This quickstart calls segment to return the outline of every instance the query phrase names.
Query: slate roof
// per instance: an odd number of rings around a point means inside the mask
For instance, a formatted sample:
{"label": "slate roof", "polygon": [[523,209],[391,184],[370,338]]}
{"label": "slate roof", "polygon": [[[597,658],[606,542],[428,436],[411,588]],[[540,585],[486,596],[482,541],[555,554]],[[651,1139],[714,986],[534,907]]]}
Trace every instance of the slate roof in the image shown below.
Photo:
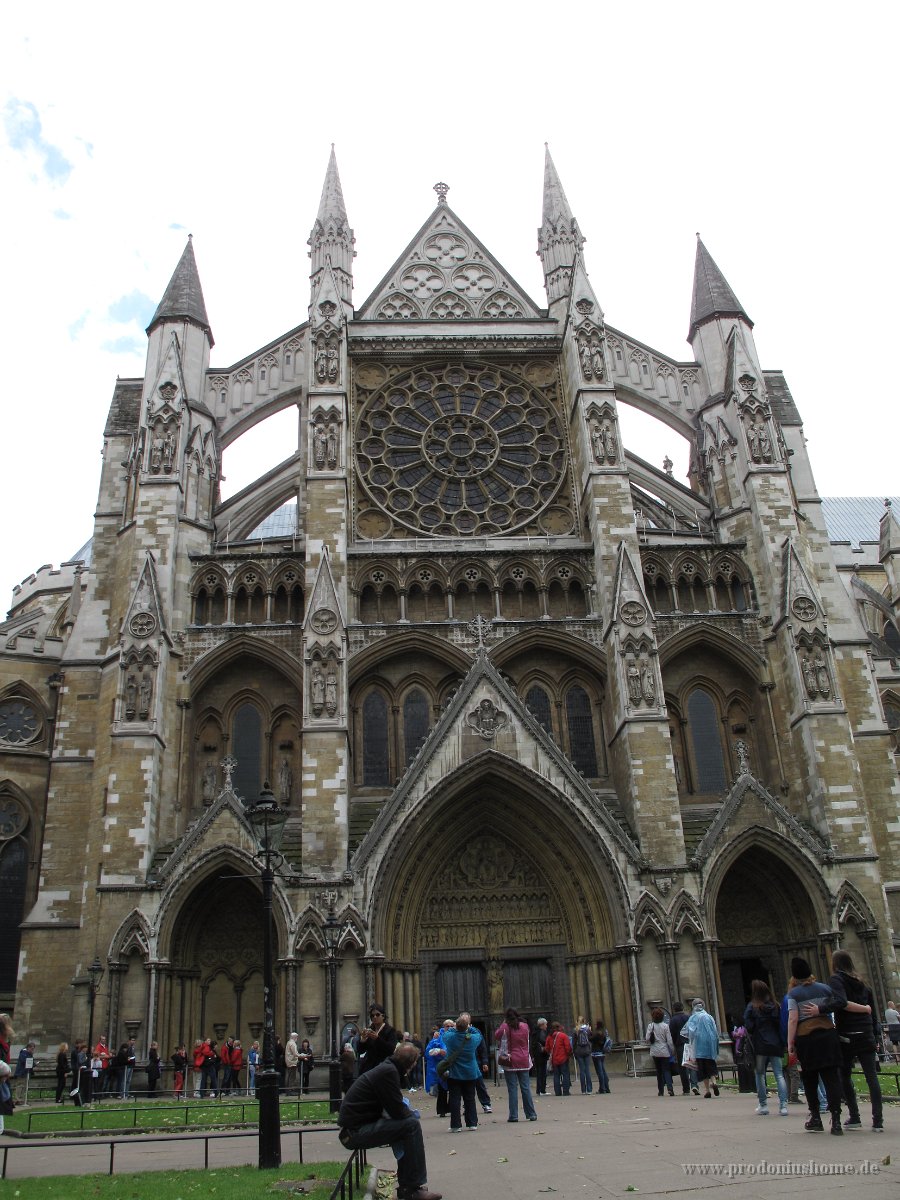
{"label": "slate roof", "polygon": [[214,343],[207,314],[192,244],[190,236],[186,247],[165,291],[164,295],[147,330],[148,335],[159,322],[168,319],[187,319],[207,332],[211,347]]}
{"label": "slate roof", "polygon": [[[883,496],[871,497],[822,497],[824,519],[832,542],[848,542],[858,547],[863,542],[877,543],[879,539],[881,518],[885,508]],[[889,497],[894,507],[900,506],[900,496]]]}
{"label": "slate roof", "polygon": [[767,394],[775,418],[780,426],[802,425],[802,420],[782,372],[777,371],[763,370]]}
{"label": "slate roof", "polygon": [[143,379],[117,379],[104,432],[104,437],[130,436],[136,433],[139,427],[141,399],[143,384]]}
{"label": "slate roof", "polygon": [[707,249],[698,236],[688,341],[692,340],[698,326],[715,317],[742,317],[752,328],[753,324]]}

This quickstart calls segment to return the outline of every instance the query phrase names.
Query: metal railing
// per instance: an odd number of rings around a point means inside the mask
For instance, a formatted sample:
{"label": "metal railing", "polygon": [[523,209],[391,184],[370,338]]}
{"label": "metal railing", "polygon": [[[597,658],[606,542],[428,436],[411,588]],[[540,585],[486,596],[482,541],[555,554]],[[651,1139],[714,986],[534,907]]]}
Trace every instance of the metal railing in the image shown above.
{"label": "metal railing", "polygon": [[[131,1129],[139,1129],[138,1114],[143,1115],[154,1126],[160,1114],[184,1112],[184,1128],[194,1124],[208,1123],[197,1119],[198,1114],[209,1113],[223,1114],[214,1123],[219,1124],[247,1123],[246,1114],[248,1107],[252,1109],[255,1119],[257,1102],[254,1097],[248,1097],[245,1101],[224,1103],[195,1101],[169,1105],[156,1103],[151,1107],[136,1105],[131,1108],[124,1105],[97,1105],[93,1107],[75,1107],[63,1112],[54,1106],[43,1109],[34,1108],[20,1115],[27,1116],[26,1134],[32,1133],[35,1121],[48,1120],[59,1121],[62,1116],[71,1120],[77,1113],[79,1118],[77,1128],[84,1131],[86,1117],[96,1120],[103,1111],[132,1117]],[[285,1099],[282,1095],[280,1109],[283,1119],[286,1109],[291,1120],[298,1121],[303,1120],[302,1108],[314,1105],[328,1104],[327,1096],[321,1099]],[[63,1137],[68,1130],[60,1130]],[[240,1117],[235,1116],[239,1110]]]}
{"label": "metal railing", "polygon": [[362,1193],[365,1189],[365,1183],[362,1178],[363,1172],[367,1165],[366,1149],[358,1149],[353,1151],[344,1168],[328,1200],[353,1200],[354,1192]]}

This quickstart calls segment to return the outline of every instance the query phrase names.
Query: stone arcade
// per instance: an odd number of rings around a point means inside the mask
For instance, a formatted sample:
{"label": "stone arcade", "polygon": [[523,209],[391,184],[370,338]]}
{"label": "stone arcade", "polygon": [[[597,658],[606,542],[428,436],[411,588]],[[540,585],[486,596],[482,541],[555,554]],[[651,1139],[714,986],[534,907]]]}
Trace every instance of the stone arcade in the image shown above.
{"label": "stone arcade", "polygon": [[[77,559],[26,579],[0,632],[0,857],[4,935],[0,964],[0,1000],[44,1047],[87,1030],[88,966],[97,955],[105,967],[96,1026],[164,1048],[211,1031],[256,1037],[261,1021],[261,896],[245,810],[267,782],[290,812],[275,895],[278,1029],[306,1029],[322,1050],[329,1021],[323,928],[330,911],[340,923],[337,1021],[353,1020],[377,997],[395,1024],[417,1030],[465,1005],[487,1027],[507,1002],[534,1016],[603,1015],[620,1040],[636,1037],[647,1002],[703,994],[721,1020],[741,1006],[753,976],[782,990],[794,952],[826,971],[831,948],[848,947],[880,997],[898,986],[895,937],[900,927],[900,815],[895,737],[900,711],[900,526],[888,507],[877,546],[855,556],[831,544],[807,456],[800,416],[781,373],[760,367],[750,320],[702,242],[698,242],[687,361],[678,361],[609,326],[586,273],[582,237],[548,153],[539,243],[548,307],[538,307],[453,211],[440,184],[436,207],[366,302],[351,304],[354,245],[333,153],[310,241],[312,271],[308,319],[232,366],[210,367],[213,339],[190,241],[150,324],[145,377],[117,382],[109,412],[93,538]],[[272,413],[295,406],[301,417],[298,446],[282,463],[227,502],[218,497],[222,449]],[[658,417],[693,447],[686,484],[625,449],[618,420],[623,403]]]}

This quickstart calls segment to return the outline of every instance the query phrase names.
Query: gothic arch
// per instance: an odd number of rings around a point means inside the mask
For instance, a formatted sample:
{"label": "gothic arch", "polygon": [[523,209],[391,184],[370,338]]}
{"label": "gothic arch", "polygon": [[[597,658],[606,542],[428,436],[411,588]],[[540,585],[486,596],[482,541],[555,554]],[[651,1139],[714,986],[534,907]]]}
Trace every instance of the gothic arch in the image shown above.
{"label": "gothic arch", "polygon": [[411,630],[392,639],[389,645],[376,641],[353,656],[350,662],[349,681],[352,689],[372,668],[380,669],[386,661],[386,656],[406,658],[413,662],[424,654],[445,665],[448,672],[457,672],[460,678],[466,674],[471,666],[471,658],[463,651],[424,631]]}
{"label": "gothic arch", "polygon": [[749,647],[746,642],[741,641],[708,622],[700,620],[678,631],[660,643],[659,654],[661,669],[665,672],[666,667],[677,657],[702,645],[708,647],[732,661],[749,675],[751,679],[762,682],[766,672],[766,664],[764,658]]}
{"label": "gothic arch", "polygon": [[533,650],[544,654],[549,650],[580,662],[593,671],[605,682],[607,674],[607,666],[605,654],[589,643],[562,630],[550,628],[536,628],[532,627],[505,639],[491,651],[491,661],[501,670],[507,670],[509,664],[520,658],[527,663],[527,654]]}
{"label": "gothic arch", "polygon": [[645,892],[641,897],[635,909],[634,918],[634,938],[638,940],[647,936],[651,936],[659,942],[667,941],[666,920],[662,908],[653,896]]}
{"label": "gothic arch", "polygon": [[150,924],[145,915],[137,909],[133,909],[120,923],[110,942],[108,957],[111,962],[121,961],[136,952],[145,962],[150,956],[153,937]]}
{"label": "gothic arch", "polygon": [[683,888],[676,896],[670,908],[669,927],[672,935],[676,937],[686,932],[699,937],[703,937],[703,921],[695,900]]}
{"label": "gothic arch", "polygon": [[846,925],[852,925],[858,933],[878,928],[878,923],[870,906],[860,891],[845,878],[838,889],[834,904],[835,925],[839,930]]}
{"label": "gothic arch", "polygon": [[196,695],[224,667],[246,657],[256,658],[268,664],[285,676],[298,690],[303,688],[302,665],[300,660],[267,640],[250,634],[239,634],[204,654],[190,669],[188,676],[192,691]]}

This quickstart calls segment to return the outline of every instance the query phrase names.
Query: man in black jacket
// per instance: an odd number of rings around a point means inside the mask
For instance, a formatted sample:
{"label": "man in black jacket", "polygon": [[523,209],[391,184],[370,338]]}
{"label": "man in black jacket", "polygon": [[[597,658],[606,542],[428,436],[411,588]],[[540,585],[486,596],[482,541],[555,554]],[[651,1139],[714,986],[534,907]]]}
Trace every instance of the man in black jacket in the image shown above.
{"label": "man in black jacket", "polygon": [[398,1200],[441,1200],[441,1194],[428,1190],[424,1142],[420,1122],[403,1101],[402,1081],[418,1058],[418,1050],[410,1043],[401,1043],[388,1059],[370,1068],[356,1079],[343,1099],[338,1117],[340,1143],[347,1149],[366,1149],[386,1145],[402,1150],[398,1163]]}
{"label": "man in black jacket", "polygon": [[388,1059],[393,1053],[401,1038],[399,1033],[387,1023],[384,1009],[379,1004],[373,1004],[369,1011],[369,1025],[361,1031],[360,1038],[358,1072],[362,1074]]}

